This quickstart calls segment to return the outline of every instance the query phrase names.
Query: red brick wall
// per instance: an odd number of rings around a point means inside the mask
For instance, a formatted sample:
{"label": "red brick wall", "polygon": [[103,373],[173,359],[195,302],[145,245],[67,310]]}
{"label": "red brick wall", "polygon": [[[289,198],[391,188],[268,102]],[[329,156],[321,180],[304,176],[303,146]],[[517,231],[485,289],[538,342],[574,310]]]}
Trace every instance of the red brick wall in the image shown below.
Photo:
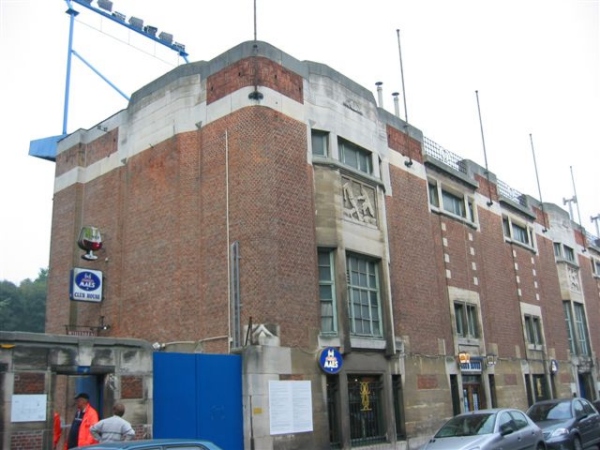
{"label": "red brick wall", "polygon": [[540,299],[539,303],[542,308],[545,343],[549,349],[554,348],[556,352],[556,358],[560,360],[567,360],[568,350],[568,341],[567,332],[558,275],[554,254],[553,243],[546,235],[541,236],[536,236],[538,254],[536,265],[540,289]]}
{"label": "red brick wall", "polygon": [[423,161],[423,156],[420,143],[416,140],[407,136],[407,134],[389,125],[386,126],[388,146],[392,149],[400,153],[405,156],[422,163]]}
{"label": "red brick wall", "polygon": [[[445,338],[448,346],[451,342],[451,328],[442,258],[439,247],[441,241],[437,223],[438,217],[429,213],[427,193],[427,183],[408,172],[390,166],[390,174],[393,196],[386,199],[391,261],[390,268],[390,278],[394,312],[395,335],[410,335],[410,352],[434,355],[439,354],[437,338]],[[433,313],[441,310],[445,313]]]}
{"label": "red brick wall", "polygon": [[205,257],[203,261],[207,277],[204,285],[207,298],[220,299],[207,310],[207,314],[225,314],[226,285],[225,184],[224,163],[225,131],[229,142],[230,242],[239,241],[241,258],[240,265],[241,280],[242,324],[247,324],[251,317],[254,323],[275,323],[281,325],[282,337],[281,344],[287,346],[306,345],[310,330],[320,327],[317,296],[316,249],[312,184],[312,171],[306,161],[307,136],[305,126],[267,108],[253,107],[244,109],[208,127],[203,133],[206,143],[202,176],[207,186],[213,186],[213,191],[203,190],[202,195]]}
{"label": "red brick wall", "polygon": [[515,357],[515,346],[520,347],[521,355],[525,356],[525,352],[522,324],[512,251],[513,246],[504,241],[501,217],[485,207],[478,207],[478,214],[481,231],[477,233],[477,248],[480,283],[480,294],[481,306],[486,343],[498,343],[499,357]]}
{"label": "red brick wall", "polygon": [[[56,194],[47,324],[49,331],[62,333],[69,320],[69,309],[74,310],[77,325],[97,325],[101,314],[111,326],[110,335],[134,337],[165,342],[226,336],[228,332],[229,308],[227,270],[225,130],[228,134],[231,243],[239,239],[241,253],[242,323],[276,323],[282,326],[282,345],[305,345],[309,330],[319,326],[317,298],[312,173],[306,161],[306,127],[267,108],[256,106],[239,111],[198,131],[182,134],[150,148],[129,159],[126,165],[80,186],[70,187]],[[68,274],[73,265],[104,271],[104,301],[100,304],[68,301]],[[104,244],[97,261],[89,263],[79,258],[84,252],[76,247],[77,234],[82,224],[97,226],[102,232]],[[210,343],[211,351],[227,350],[226,338]]]}
{"label": "red brick wall", "polygon": [[263,57],[255,57],[241,60],[208,77],[207,82],[207,105],[243,87],[259,85],[270,88],[298,102],[303,103],[303,78],[273,61]]}
{"label": "red brick wall", "polygon": [[15,373],[14,388],[14,394],[43,394],[45,391],[45,373],[19,372]]}
{"label": "red brick wall", "polygon": [[28,431],[16,432],[12,433],[10,441],[10,450],[38,450],[43,448],[44,436],[45,430],[40,430],[38,431]]}
{"label": "red brick wall", "polygon": [[126,399],[140,399],[144,397],[143,378],[138,376],[121,375],[121,398]]}

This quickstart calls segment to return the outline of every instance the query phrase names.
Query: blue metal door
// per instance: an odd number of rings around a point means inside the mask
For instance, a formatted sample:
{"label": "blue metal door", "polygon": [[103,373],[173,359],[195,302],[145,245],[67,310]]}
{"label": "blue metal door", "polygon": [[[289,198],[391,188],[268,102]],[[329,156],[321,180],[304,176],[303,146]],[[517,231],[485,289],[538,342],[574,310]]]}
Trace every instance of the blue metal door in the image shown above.
{"label": "blue metal door", "polygon": [[200,438],[212,441],[226,450],[243,450],[243,428],[241,366],[241,355],[222,355],[167,353],[154,353],[153,406],[153,438]]}

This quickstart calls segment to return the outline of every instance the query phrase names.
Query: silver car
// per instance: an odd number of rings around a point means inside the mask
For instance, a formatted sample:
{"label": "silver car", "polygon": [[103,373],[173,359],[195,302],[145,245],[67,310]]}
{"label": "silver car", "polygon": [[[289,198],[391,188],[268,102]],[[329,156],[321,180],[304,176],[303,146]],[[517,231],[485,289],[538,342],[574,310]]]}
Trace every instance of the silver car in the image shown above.
{"label": "silver car", "polygon": [[446,422],[421,450],[546,450],[542,430],[521,410],[506,408],[498,408],[469,412],[457,415]]}

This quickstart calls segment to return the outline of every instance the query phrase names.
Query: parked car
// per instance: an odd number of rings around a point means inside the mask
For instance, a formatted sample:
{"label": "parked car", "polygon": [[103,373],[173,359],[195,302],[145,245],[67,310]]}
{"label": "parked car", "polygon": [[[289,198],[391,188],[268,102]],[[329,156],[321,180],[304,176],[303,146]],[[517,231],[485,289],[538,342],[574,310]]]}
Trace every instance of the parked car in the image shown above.
{"label": "parked car", "polygon": [[514,450],[546,450],[542,431],[525,413],[517,409],[505,408],[497,408],[495,409],[487,409],[460,414],[447,421],[421,450],[468,450],[472,449],[485,450],[499,449],[500,448]]}
{"label": "parked car", "polygon": [[150,440],[135,440],[119,442],[111,442],[103,443],[82,447],[78,447],[75,449],[96,450],[222,450],[222,448],[211,442],[206,440],[184,439],[154,439]]}
{"label": "parked car", "polygon": [[600,444],[600,415],[588,400],[581,398],[567,398],[541,401],[534,403],[527,411],[527,415],[542,428],[548,449],[571,449],[578,450],[595,447]]}

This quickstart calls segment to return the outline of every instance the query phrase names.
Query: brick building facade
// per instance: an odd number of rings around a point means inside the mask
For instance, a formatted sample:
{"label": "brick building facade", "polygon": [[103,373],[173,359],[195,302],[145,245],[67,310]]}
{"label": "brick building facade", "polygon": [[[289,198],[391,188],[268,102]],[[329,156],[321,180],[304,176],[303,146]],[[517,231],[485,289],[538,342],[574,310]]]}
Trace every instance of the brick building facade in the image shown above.
{"label": "brick building facade", "polygon": [[[159,351],[183,350],[213,353],[241,352],[244,358],[244,399],[247,448],[274,449],[321,449],[376,445],[380,448],[418,448],[444,419],[462,410],[496,406],[526,407],[536,399],[576,395],[598,398],[597,356],[600,334],[587,324],[600,323],[600,244],[577,226],[561,208],[515,192],[474,162],[458,158],[425,137],[418,129],[378,106],[371,92],[323,64],[299,61],[264,42],[245,42],[212,60],[182,65],[134,93],[128,107],[93,128],[76,131],[58,143],[47,309],[47,333],[61,334],[69,327],[94,325],[102,317],[111,327],[100,334],[114,338],[134,338],[158,343]],[[274,434],[269,421],[269,380],[311,381],[312,432]],[[102,271],[104,299],[98,303],[69,301],[70,271],[75,267]],[[104,242],[96,261],[83,261],[76,241],[82,225],[99,228]],[[344,358],[341,372],[327,375],[319,368],[318,357],[325,348],[336,348]]]}

